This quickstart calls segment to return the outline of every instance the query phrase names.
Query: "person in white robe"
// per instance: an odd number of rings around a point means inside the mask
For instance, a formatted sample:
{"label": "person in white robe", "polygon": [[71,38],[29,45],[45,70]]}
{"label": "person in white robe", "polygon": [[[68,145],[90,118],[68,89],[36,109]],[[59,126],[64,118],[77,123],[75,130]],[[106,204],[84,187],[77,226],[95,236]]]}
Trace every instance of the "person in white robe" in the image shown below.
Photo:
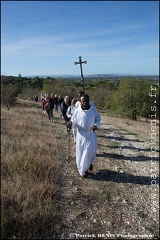
{"label": "person in white robe", "polygon": [[89,96],[85,94],[81,96],[80,101],[81,105],[76,109],[71,119],[68,123],[68,126],[72,126],[72,128],[77,128],[76,143],[76,162],[78,171],[81,176],[86,177],[88,176],[88,170],[92,170],[93,166],[92,165],[95,159],[97,150],[97,134],[95,130],[100,126],[101,117],[97,109],[91,105],[89,103]]}

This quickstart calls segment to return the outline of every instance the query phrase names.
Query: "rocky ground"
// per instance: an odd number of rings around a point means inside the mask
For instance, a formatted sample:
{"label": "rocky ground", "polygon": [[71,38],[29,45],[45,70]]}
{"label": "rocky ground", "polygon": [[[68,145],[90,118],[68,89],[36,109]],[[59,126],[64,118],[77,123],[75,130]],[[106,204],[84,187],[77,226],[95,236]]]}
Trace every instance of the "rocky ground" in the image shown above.
{"label": "rocky ground", "polygon": [[[158,239],[159,233],[159,179],[158,172],[159,168],[158,161],[159,151],[152,153],[150,139],[143,135],[139,135],[137,131],[131,131],[129,127],[132,123],[123,121],[123,126],[117,122],[114,118],[108,116],[104,113],[101,113],[102,120],[100,128],[97,132],[98,138],[98,148],[93,170],[86,180],[82,178],[77,171],[75,160],[75,144],[73,140],[72,132],[67,132],[63,121],[60,117],[59,113],[54,113],[54,123],[47,123],[52,125],[53,136],[57,138],[59,151],[62,164],[62,169],[58,191],[57,200],[57,223],[55,227],[55,233],[53,233],[47,238],[70,239]],[[146,132],[150,130],[146,129]]]}

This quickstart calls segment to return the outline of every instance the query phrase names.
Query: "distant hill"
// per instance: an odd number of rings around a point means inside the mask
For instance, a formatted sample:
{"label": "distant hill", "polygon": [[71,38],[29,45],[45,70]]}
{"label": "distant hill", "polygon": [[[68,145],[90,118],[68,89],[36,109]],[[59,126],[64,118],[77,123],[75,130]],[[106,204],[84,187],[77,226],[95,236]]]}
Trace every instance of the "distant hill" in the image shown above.
{"label": "distant hill", "polygon": [[[159,76],[157,75],[139,75],[123,74],[118,74],[114,73],[116,74],[95,74],[85,75],[84,78],[87,79],[87,78],[92,79],[98,79],[115,78],[119,78],[132,76],[136,77],[137,75],[137,77],[146,78],[150,78],[155,80],[159,78]],[[39,77],[45,78],[49,77],[56,78],[73,79],[81,78],[81,75],[67,75],[63,74],[65,75],[39,75]],[[37,76],[38,75],[30,75],[26,77],[30,78],[33,78]]]}

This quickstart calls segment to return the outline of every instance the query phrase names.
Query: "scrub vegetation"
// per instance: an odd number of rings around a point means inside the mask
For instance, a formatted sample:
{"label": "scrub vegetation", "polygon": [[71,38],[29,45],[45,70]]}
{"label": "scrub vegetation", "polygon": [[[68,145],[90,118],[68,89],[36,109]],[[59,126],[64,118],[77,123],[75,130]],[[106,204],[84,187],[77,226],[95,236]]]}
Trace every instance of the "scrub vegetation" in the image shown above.
{"label": "scrub vegetation", "polygon": [[[151,107],[156,100],[156,118],[159,119],[159,86],[158,79],[150,77],[131,77],[111,78],[93,79],[87,78],[85,81],[85,90],[86,92],[94,102],[97,108],[108,112],[111,114],[127,117],[131,118],[135,120],[140,117],[144,117],[147,119],[155,110],[151,109]],[[22,77],[19,73],[19,77],[7,76],[1,76],[2,89],[1,92],[1,102],[9,108],[16,100],[15,96],[22,99],[27,99],[31,100],[34,95],[40,96],[40,94],[46,92],[60,95],[64,98],[67,94],[72,99],[76,97],[78,93],[82,88],[81,83],[79,79],[64,79],[60,78],[56,79],[51,77],[41,78],[43,77],[36,77],[32,78]]]}

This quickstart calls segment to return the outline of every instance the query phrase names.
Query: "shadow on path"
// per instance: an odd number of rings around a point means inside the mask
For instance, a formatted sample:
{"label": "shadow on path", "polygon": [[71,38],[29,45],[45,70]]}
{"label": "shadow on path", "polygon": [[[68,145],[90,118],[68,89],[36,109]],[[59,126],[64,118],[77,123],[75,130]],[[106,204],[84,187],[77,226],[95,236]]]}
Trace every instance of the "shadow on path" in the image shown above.
{"label": "shadow on path", "polygon": [[[98,143],[98,146],[105,147],[113,149],[127,149],[139,151],[145,152],[149,152],[152,150],[149,148],[145,148],[147,149],[142,148],[138,148],[131,146],[120,146],[122,145],[118,146],[113,146],[101,144]],[[159,152],[159,150],[156,150],[156,152]]]}
{"label": "shadow on path", "polygon": [[149,185],[154,184],[151,186],[155,185],[159,185],[159,178],[153,179],[151,177],[139,176],[129,175],[131,174],[117,172],[104,169],[101,170],[100,170],[95,174],[91,174],[87,177],[90,179],[100,181],[109,181],[119,183],[129,183],[145,185]]}
{"label": "shadow on path", "polygon": [[99,138],[103,138],[117,141],[121,141],[134,142],[144,142],[144,141],[137,139],[138,140],[134,139],[130,139],[122,137],[118,137],[108,136],[98,135]]}
{"label": "shadow on path", "polygon": [[145,156],[140,156],[142,155],[138,156],[125,156],[120,154],[108,153],[104,152],[100,154],[96,154],[96,157],[112,158],[116,159],[125,160],[135,161],[139,162],[140,161],[145,161],[143,162],[148,161],[152,161],[150,160],[155,161],[159,161],[159,159],[157,156],[156,158]]}
{"label": "shadow on path", "polygon": [[[149,148],[144,149],[140,148],[138,148],[131,146],[107,146],[105,147],[116,149],[116,148],[123,149],[128,149],[140,151],[147,152],[151,151],[151,149]],[[157,152],[158,152],[158,151],[157,150]]]}

